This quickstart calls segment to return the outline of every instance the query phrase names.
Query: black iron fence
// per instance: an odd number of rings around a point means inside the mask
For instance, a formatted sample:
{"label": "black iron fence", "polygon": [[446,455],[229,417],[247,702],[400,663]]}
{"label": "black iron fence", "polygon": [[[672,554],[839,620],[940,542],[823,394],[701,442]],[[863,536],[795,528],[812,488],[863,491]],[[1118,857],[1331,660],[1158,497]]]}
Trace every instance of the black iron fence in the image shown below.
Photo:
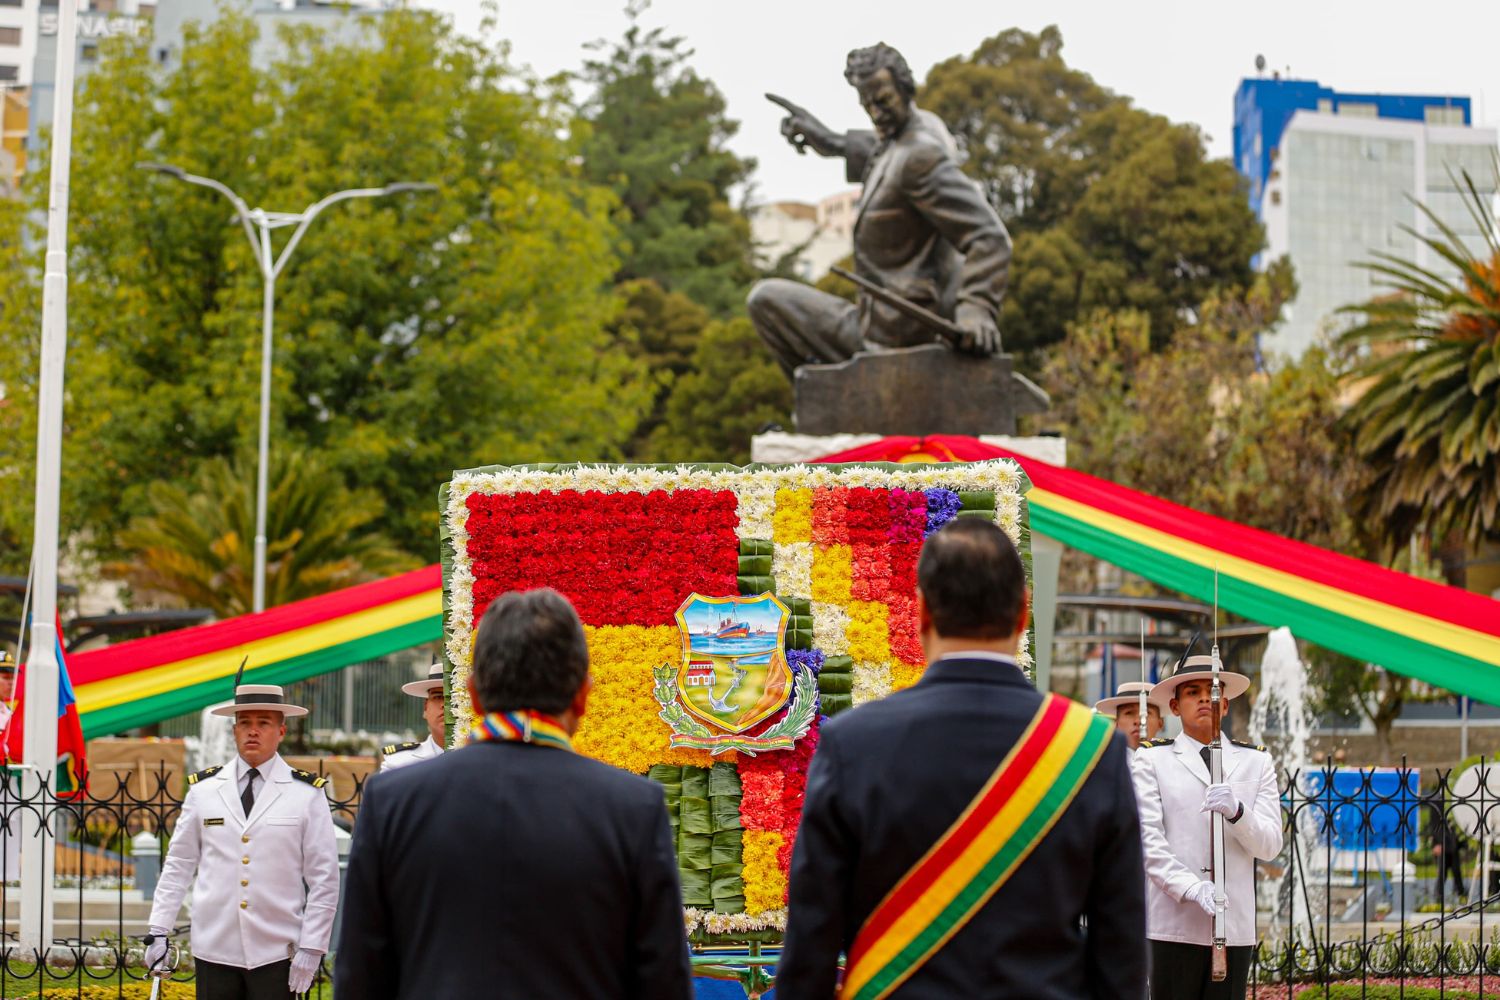
{"label": "black iron fence", "polygon": [[[1372,769],[1315,768],[1283,775],[1281,794],[1287,834],[1282,855],[1258,865],[1254,902],[1260,939],[1252,967],[1252,996],[1311,1000],[1318,997],[1500,998],[1500,763],[1426,775],[1408,768]],[[0,788],[0,909],[4,918],[4,944],[0,962],[0,997],[143,998],[150,994],[142,960],[151,896],[184,796],[181,774],[161,766],[154,771],[96,775],[85,798],[58,798],[47,788],[25,797],[14,774]],[[36,848],[54,852],[53,942],[40,952],[18,944],[24,914],[19,881],[21,853]],[[737,953],[728,940],[698,954],[701,973],[740,981],[756,996],[769,986],[776,949],[756,946]],[[362,780],[335,781],[330,800],[343,845],[357,818]],[[192,961],[185,956],[164,997],[191,996]],[[324,973],[309,996],[332,997]],[[186,946],[186,926],[175,937]]]}

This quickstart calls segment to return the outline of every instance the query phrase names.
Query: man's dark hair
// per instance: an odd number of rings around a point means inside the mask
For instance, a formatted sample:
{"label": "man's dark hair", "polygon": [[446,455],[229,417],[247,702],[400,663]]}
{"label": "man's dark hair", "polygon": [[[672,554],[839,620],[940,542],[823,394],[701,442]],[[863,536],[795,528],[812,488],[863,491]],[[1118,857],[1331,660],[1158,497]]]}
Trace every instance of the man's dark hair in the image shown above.
{"label": "man's dark hair", "polygon": [[893,81],[900,93],[909,100],[915,99],[916,85],[911,71],[903,56],[895,49],[882,42],[872,46],[853,50],[847,55],[845,78],[853,86],[858,86],[860,82],[883,69],[889,70]]}
{"label": "man's dark hair", "polygon": [[578,615],[566,598],[551,588],[523,592],[509,592],[495,599],[485,611],[475,637],[472,669],[476,692],[484,712],[502,712],[529,709],[555,715],[567,710],[588,673],[588,652],[583,628]]}
{"label": "man's dark hair", "polygon": [[999,528],[983,519],[959,516],[925,541],[918,561],[917,583],[938,635],[944,638],[1005,639],[1015,632],[1023,610],[1025,591],[1024,567],[1015,546]]}

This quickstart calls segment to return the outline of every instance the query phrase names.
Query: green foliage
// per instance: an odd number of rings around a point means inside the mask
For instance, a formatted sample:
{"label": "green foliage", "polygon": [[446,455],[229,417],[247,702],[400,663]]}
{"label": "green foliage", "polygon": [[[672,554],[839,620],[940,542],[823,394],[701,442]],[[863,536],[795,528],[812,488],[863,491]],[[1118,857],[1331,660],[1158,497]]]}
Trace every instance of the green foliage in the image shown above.
{"label": "green foliage", "polygon": [[713,84],[687,64],[693,54],[681,36],[668,36],[661,27],[645,31],[638,21],[647,4],[633,0],[626,11],[630,24],[621,41],[593,43],[600,55],[586,62],[581,78],[593,91],[582,113],[589,127],[581,149],[586,177],[617,192],[626,217],[623,228],[628,245],[620,271],[621,279],[649,278],[670,291],[681,292],[720,318],[740,311],[754,271],[748,219],[728,203],[731,188],[748,180],[755,162],[735,156],[726,146],[739,124],[727,117],[724,97]]}
{"label": "green foliage", "polygon": [[[1343,342],[1367,352],[1353,373],[1368,385],[1346,414],[1357,451],[1374,472],[1367,486],[1353,497],[1355,510],[1386,552],[1398,550],[1419,530],[1438,540],[1454,533],[1471,546],[1500,537],[1500,237],[1492,200],[1480,190],[1493,190],[1494,182],[1479,186],[1466,171],[1460,185],[1479,236],[1478,253],[1424,205],[1431,233],[1405,227],[1440,263],[1430,267],[1380,252],[1369,266],[1393,291],[1344,311],[1360,316],[1360,323],[1344,335]],[[1499,155],[1494,170],[1500,176]]]}
{"label": "green foliage", "polygon": [[[146,504],[152,513],[135,517],[118,538],[126,557],[107,569],[130,584],[136,596],[185,606],[210,608],[221,618],[252,611],[256,462],[248,452],[233,463],[217,457],[199,464],[188,484],[157,482],[147,488]],[[268,475],[266,605],[279,605],[417,567],[419,562],[370,529],[384,513],[384,504],[372,490],[350,491],[325,461],[308,454],[284,450],[275,455]]]}
{"label": "green foliage", "polygon": [[931,69],[918,100],[948,123],[968,159],[964,169],[981,184],[1015,236],[1012,284],[1000,317],[1006,344],[1011,350],[1034,351],[1061,340],[1069,324],[1086,319],[1100,309],[1137,311],[1149,319],[1152,342],[1159,348],[1192,310],[1216,291],[1250,284],[1250,261],[1264,239],[1231,163],[1206,160],[1201,135],[1194,129],[1142,111],[1063,61],[1061,33],[1053,26],[1036,35],[1013,28],[983,42],[971,56],[948,59]]}
{"label": "green foliage", "polygon": [[[204,459],[231,455],[254,440],[258,410],[261,280],[243,232],[218,194],[132,169],[141,159],[165,162],[224,181],[253,205],[296,210],[333,191],[401,180],[436,181],[440,192],[339,203],[314,222],[277,284],[273,441],[320,454],[355,490],[374,490],[388,505],[377,527],[425,561],[435,556],[436,490],[452,470],[491,462],[617,458],[654,392],[639,360],[611,348],[606,326],[615,317],[615,197],[582,177],[561,91],[521,80],[485,42],[457,37],[444,18],[396,9],[374,20],[372,45],[324,45],[310,33],[290,33],[284,61],[264,71],[251,65],[252,23],[230,11],[210,27],[186,29],[181,70],[167,77],[155,72],[146,44],[118,39],[80,94],[74,138],[69,368],[63,502],[64,531],[112,554],[111,539],[133,517],[151,513],[148,483],[185,481]],[[41,252],[35,232],[26,251],[21,228],[45,207],[45,171],[35,172],[22,205],[0,207],[0,307],[5,310],[0,356],[7,401],[0,414],[0,492],[16,498],[31,492]],[[5,506],[6,540],[30,536],[29,513]]]}
{"label": "green foliage", "polygon": [[663,421],[669,392],[676,381],[691,372],[693,355],[710,317],[705,309],[680,292],[666,292],[656,281],[642,279],[626,282],[618,288],[625,305],[610,330],[622,350],[640,360],[650,371],[655,382],[655,393],[650,410],[638,425],[625,451],[631,458],[648,458],[650,451],[648,443],[652,433]]}
{"label": "green foliage", "polygon": [[692,358],[692,371],[676,381],[666,403],[664,423],[652,434],[651,451],[657,461],[710,461],[747,462],[750,437],[768,423],[789,424],[791,392],[786,378],[772,360],[746,318],[711,323],[704,331]]}
{"label": "green foliage", "polygon": [[1053,409],[1043,419],[1067,432],[1072,466],[1199,510],[1311,543],[1350,551],[1356,535],[1343,498],[1361,471],[1348,452],[1346,436],[1338,426],[1340,378],[1325,352],[1315,348],[1296,361],[1267,372],[1257,372],[1254,336],[1271,325],[1294,290],[1288,267],[1278,263],[1245,292],[1212,296],[1199,307],[1197,321],[1179,328],[1164,351],[1151,351],[1149,320],[1139,311],[1101,312],[1072,327],[1043,372],[1043,383],[1052,395]]}

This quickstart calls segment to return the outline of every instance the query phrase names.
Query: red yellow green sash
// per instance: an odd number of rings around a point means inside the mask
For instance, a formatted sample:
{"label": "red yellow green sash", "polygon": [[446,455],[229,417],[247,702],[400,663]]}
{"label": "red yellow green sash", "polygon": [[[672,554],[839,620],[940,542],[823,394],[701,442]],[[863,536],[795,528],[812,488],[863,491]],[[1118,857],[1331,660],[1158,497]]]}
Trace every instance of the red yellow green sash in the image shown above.
{"label": "red yellow green sash", "polygon": [[471,742],[500,741],[512,741],[572,750],[572,742],[567,731],[558,720],[551,716],[530,710],[502,713],[489,713],[476,720],[470,734]]}
{"label": "red yellow green sash", "polygon": [[1114,733],[1111,720],[1063,697],[1048,695],[1018,742],[962,814],[918,863],[901,879],[860,928],[848,957],[839,1000],[880,1000],[907,980],[977,913],[1014,872],[1068,808]]}

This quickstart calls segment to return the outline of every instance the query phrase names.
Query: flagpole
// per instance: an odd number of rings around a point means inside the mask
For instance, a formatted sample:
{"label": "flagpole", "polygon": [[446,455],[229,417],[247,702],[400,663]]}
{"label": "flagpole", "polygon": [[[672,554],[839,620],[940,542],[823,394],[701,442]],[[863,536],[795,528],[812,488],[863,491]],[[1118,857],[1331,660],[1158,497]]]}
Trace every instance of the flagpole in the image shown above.
{"label": "flagpole", "polygon": [[63,381],[67,334],[67,231],[69,212],[69,184],[78,0],[61,0],[56,38],[54,94],[39,389],[33,557],[36,571],[30,650],[25,669],[24,708],[24,768],[22,772],[22,798],[36,803],[38,808],[22,810],[20,948],[36,951],[39,961],[53,940],[53,906],[54,846],[52,836],[40,828],[54,812],[44,799],[55,778],[57,751],[58,664],[57,659],[59,513],[63,415]]}

